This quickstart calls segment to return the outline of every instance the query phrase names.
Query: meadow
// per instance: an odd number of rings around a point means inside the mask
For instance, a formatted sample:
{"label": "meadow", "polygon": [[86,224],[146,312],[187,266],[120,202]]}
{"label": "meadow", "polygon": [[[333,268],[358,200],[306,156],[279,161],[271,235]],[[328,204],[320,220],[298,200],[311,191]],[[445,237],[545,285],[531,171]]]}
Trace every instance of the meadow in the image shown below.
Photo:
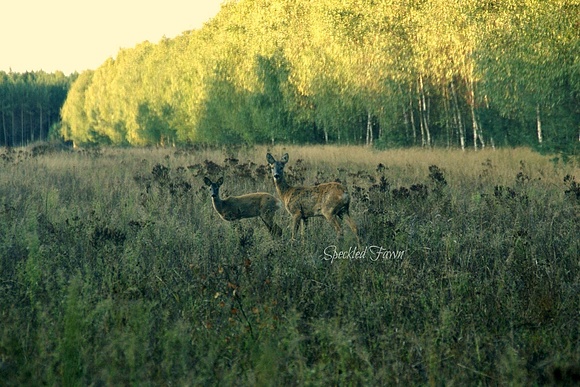
{"label": "meadow", "polygon": [[[0,380],[2,385],[350,385],[500,385],[569,384],[580,381],[580,190],[578,165],[521,149],[469,151],[415,149],[382,151],[361,147],[283,147],[102,149],[64,150],[41,144],[24,148],[0,149]],[[259,191],[277,194],[264,157],[268,151],[277,157],[288,151],[287,179],[295,184],[314,184],[339,179],[351,192],[351,214],[359,227],[361,247],[347,227],[341,239],[323,218],[311,219],[297,242],[290,242],[290,215],[281,211],[274,217],[283,230],[282,237],[272,236],[258,218],[225,223],[213,209],[203,177],[224,177],[221,197]]]}

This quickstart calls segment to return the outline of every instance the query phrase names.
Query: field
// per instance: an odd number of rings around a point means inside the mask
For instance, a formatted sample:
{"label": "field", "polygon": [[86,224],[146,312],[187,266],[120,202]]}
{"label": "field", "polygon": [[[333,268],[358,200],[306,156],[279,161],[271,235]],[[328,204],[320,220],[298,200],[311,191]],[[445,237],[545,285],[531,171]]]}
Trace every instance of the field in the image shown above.
{"label": "field", "polygon": [[[227,149],[183,148],[57,150],[41,144],[29,148],[0,150],[0,378],[1,385],[393,385],[524,385],[580,381],[580,191],[578,166],[521,149],[469,152],[438,150],[395,150],[382,152],[362,147],[263,147]],[[347,227],[341,239],[323,218],[311,219],[297,242],[290,243],[290,216],[281,210],[275,219],[284,230],[281,238],[271,236],[258,218],[225,223],[214,210],[202,177],[224,177],[221,197],[257,191],[276,192],[264,156],[269,151],[277,157],[288,151],[287,179],[301,185],[340,179],[352,193],[351,213],[360,230],[361,247]]]}

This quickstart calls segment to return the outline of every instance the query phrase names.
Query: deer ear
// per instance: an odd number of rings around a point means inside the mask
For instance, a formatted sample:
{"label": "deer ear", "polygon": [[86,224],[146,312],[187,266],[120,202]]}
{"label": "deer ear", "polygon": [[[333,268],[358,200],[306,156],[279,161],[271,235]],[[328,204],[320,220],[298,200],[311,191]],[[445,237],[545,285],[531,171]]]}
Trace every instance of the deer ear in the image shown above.
{"label": "deer ear", "polygon": [[220,177],[216,183],[219,187],[220,186],[223,184],[223,177],[224,176]]}
{"label": "deer ear", "polygon": [[204,177],[204,181],[205,185],[210,186],[211,186],[212,182],[211,181],[208,177]]}
{"label": "deer ear", "polygon": [[281,162],[286,163],[288,162],[289,158],[289,157],[288,153],[285,153],[280,160]]}
{"label": "deer ear", "polygon": [[267,162],[270,164],[274,164],[276,161],[273,156],[269,153],[267,153],[266,158]]}

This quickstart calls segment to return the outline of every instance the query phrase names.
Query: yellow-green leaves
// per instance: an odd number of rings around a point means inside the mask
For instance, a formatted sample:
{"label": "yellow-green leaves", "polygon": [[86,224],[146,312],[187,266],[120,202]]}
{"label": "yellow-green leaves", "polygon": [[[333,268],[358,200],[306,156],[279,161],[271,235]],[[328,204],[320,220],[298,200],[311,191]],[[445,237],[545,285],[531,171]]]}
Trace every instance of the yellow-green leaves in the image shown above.
{"label": "yellow-green leaves", "polygon": [[[156,44],[144,43],[119,53],[115,60],[108,60],[91,76],[80,79],[71,92],[64,112],[64,137],[80,142],[102,141],[135,145],[188,141],[218,142],[333,141],[362,142],[378,138],[384,144],[441,144],[466,146],[466,140],[483,146],[488,140],[509,138],[512,143],[527,143],[527,128],[537,120],[539,110],[549,138],[570,142],[580,121],[577,96],[580,91],[580,67],[577,53],[580,46],[580,9],[577,0],[480,1],[476,0],[243,0],[226,2],[220,13],[200,30],[188,32],[174,39],[165,39]],[[567,117],[566,128],[557,130],[563,137],[553,137],[562,117]]]}

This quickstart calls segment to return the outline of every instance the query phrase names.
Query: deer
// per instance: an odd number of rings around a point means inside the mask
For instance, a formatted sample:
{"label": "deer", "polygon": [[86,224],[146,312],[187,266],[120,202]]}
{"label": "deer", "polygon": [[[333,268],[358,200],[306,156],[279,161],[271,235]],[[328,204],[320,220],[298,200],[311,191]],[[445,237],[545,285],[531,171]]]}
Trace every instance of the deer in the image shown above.
{"label": "deer", "polygon": [[204,182],[210,189],[213,206],[215,210],[224,221],[234,221],[247,218],[259,217],[264,223],[272,235],[278,236],[282,236],[282,230],[274,221],[275,212],[282,208],[282,202],[271,194],[263,192],[252,193],[239,196],[231,196],[224,199],[220,198],[219,190],[223,182],[223,175],[214,183],[208,177],[204,177]]}
{"label": "deer", "polygon": [[291,186],[286,180],[284,174],[284,168],[289,159],[288,153],[285,153],[278,162],[270,153],[267,153],[266,158],[271,170],[274,182],[278,195],[283,202],[287,211],[292,217],[292,240],[294,241],[297,232],[300,226],[301,220],[304,224],[302,230],[303,233],[307,218],[322,216],[333,226],[337,233],[339,238],[342,236],[342,230],[339,218],[345,220],[354,234],[360,246],[360,241],[356,224],[349,214],[350,196],[347,190],[343,184],[336,182],[330,182],[312,186]]}

